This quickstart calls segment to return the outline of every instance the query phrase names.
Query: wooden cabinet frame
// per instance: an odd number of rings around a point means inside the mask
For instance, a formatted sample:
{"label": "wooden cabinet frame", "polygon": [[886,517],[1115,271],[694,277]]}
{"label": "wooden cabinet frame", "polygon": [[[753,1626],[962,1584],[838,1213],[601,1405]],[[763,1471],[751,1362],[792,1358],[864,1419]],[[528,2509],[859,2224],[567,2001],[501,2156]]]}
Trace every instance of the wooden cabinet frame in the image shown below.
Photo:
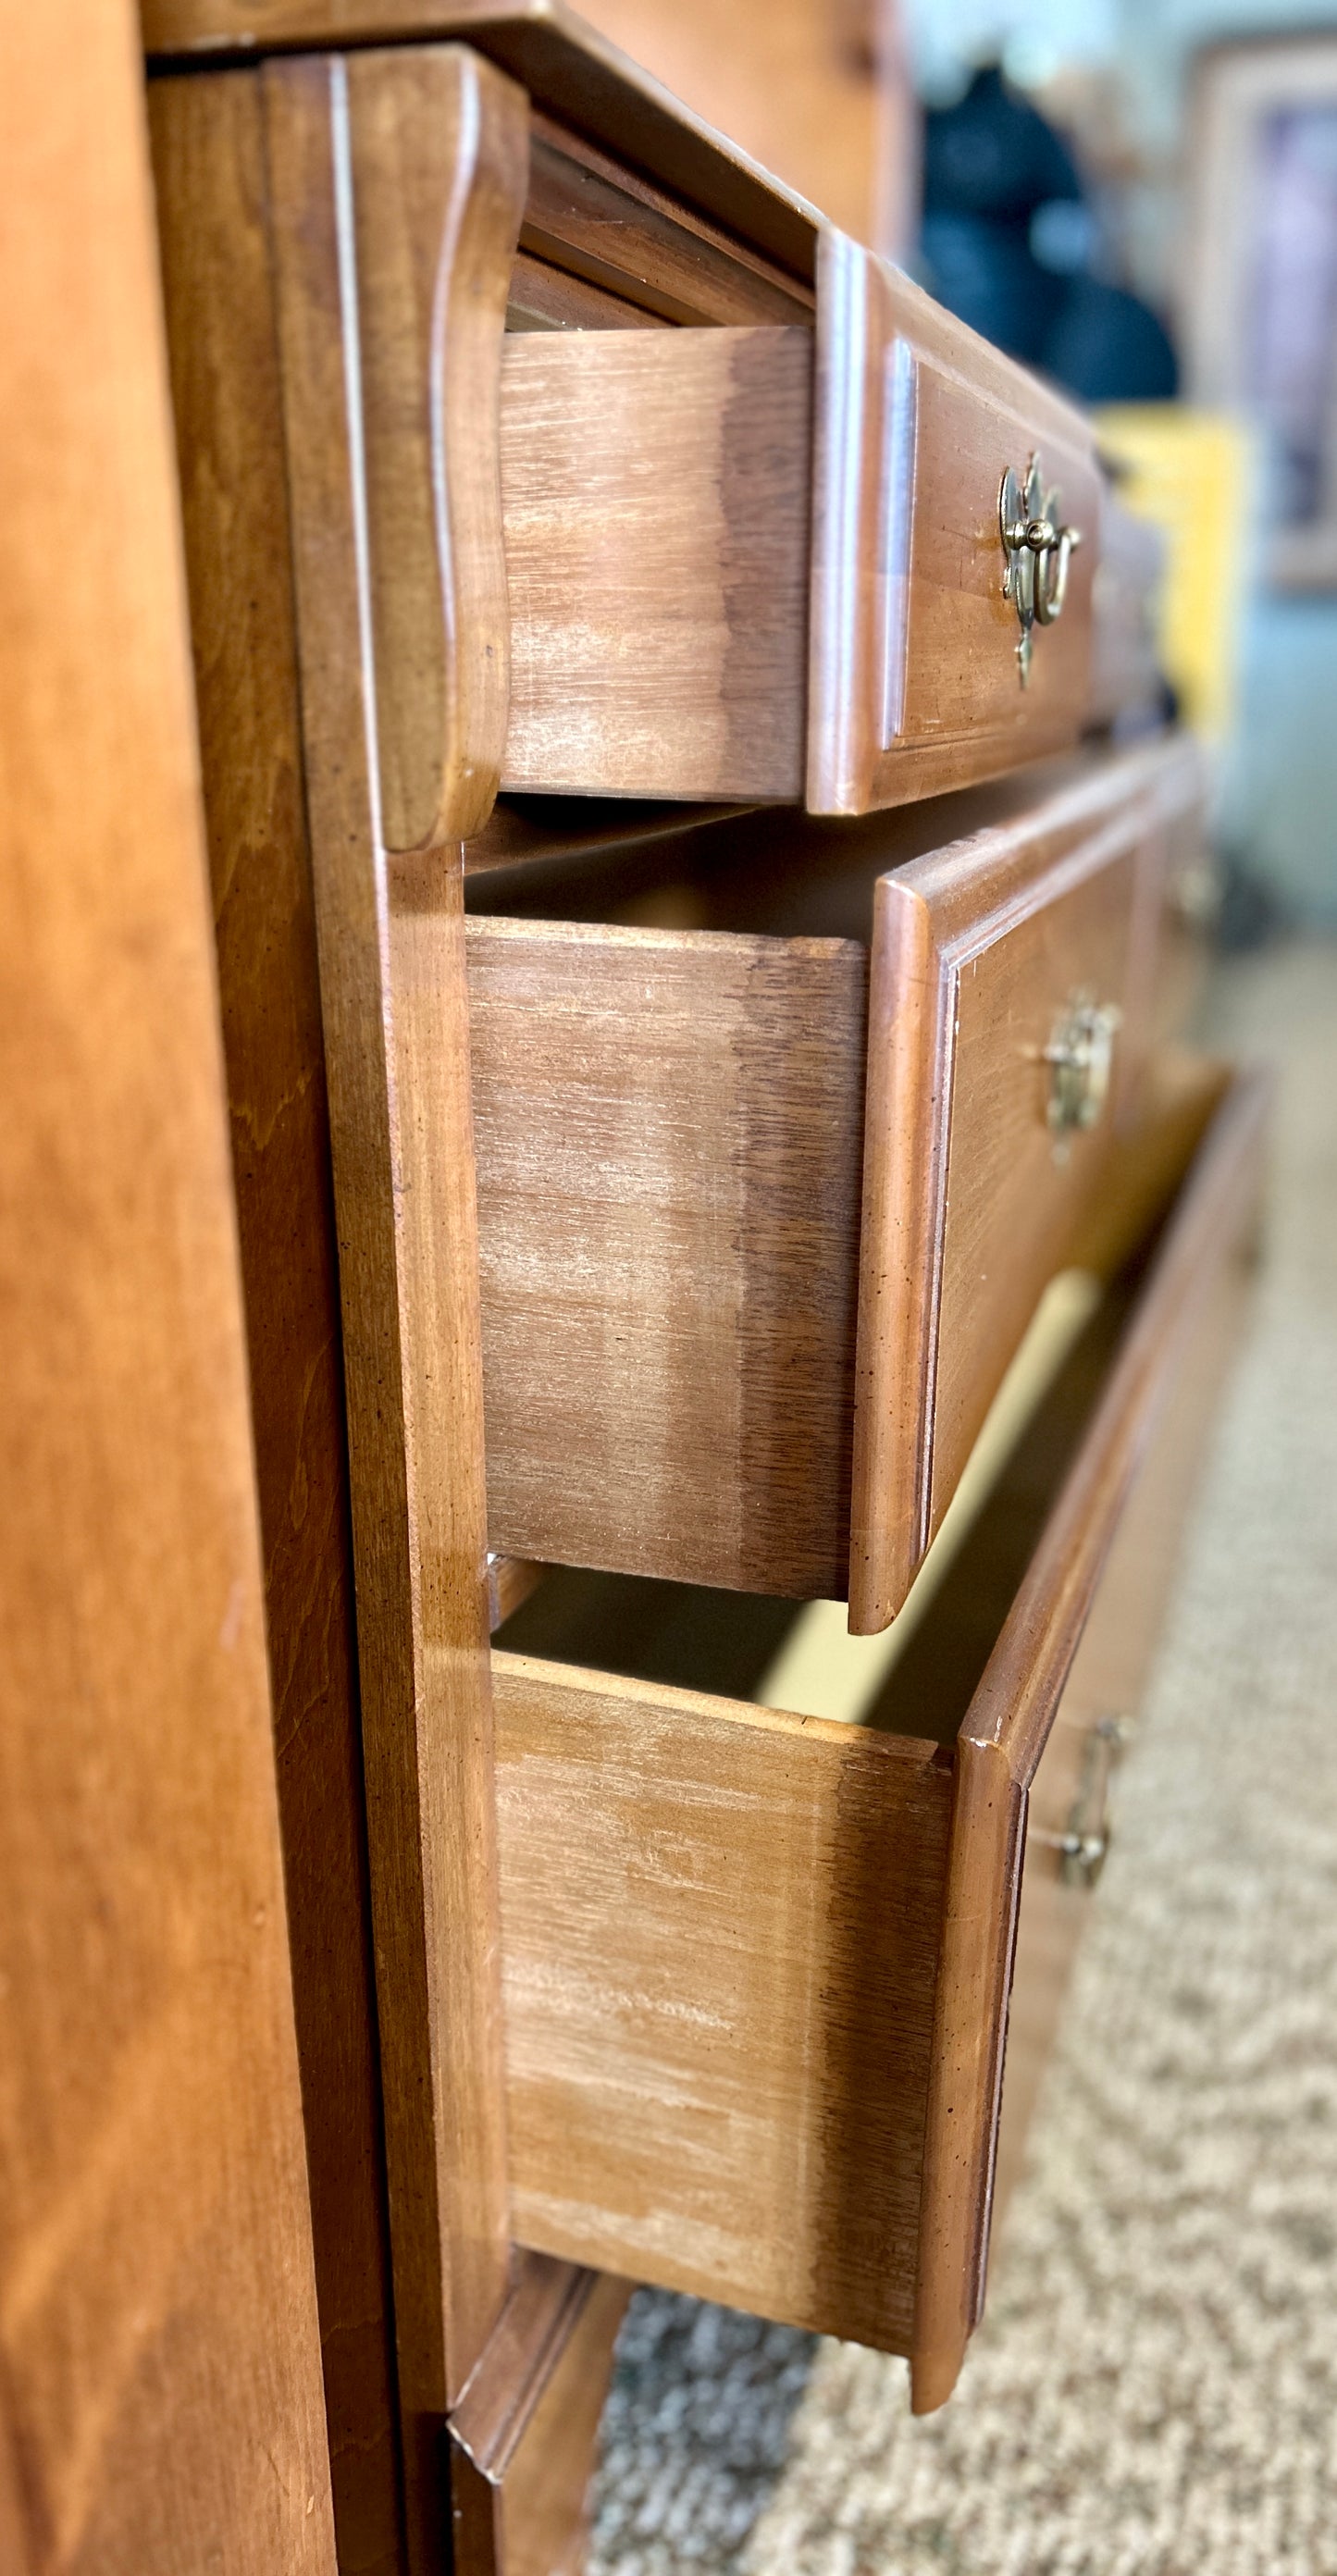
{"label": "wooden cabinet frame", "polygon": [[[281,1759],[338,2544],[346,2564],[437,2571],[446,2561],[452,2493],[460,2576],[547,2569],[576,2548],[596,2418],[625,2289],[512,2252],[508,2236],[492,1799],[489,1606],[463,954],[462,845],[494,795],[506,696],[494,438],[475,438],[481,387],[496,392],[506,295],[525,198],[527,102],[506,77],[466,50],[300,57],[153,83],[151,100],[264,1517],[271,1647],[281,1687]],[[462,2408],[452,2475],[447,2422]]]}

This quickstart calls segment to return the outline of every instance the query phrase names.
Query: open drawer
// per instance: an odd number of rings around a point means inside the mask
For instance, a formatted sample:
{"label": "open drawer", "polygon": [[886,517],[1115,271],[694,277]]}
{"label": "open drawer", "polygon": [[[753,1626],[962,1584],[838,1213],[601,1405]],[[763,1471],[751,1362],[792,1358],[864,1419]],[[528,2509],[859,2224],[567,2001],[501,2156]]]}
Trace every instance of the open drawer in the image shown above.
{"label": "open drawer", "polygon": [[986,777],[1075,740],[1088,713],[1092,585],[1101,539],[1101,491],[1090,425],[1063,400],[978,339],[901,275],[835,231],[823,230],[818,251],[816,333],[802,325],[509,333],[501,361],[501,476],[511,650],[511,698],[502,783],[509,790],[805,802],[814,813],[858,813]]}
{"label": "open drawer", "polygon": [[[747,1622],[775,1605],[738,1603],[735,1634],[714,1614],[732,1696],[675,1685],[672,1617],[645,1653],[623,1619],[624,1676],[513,1650],[494,1653],[512,2213],[523,2243],[912,2356],[915,2404],[924,2409],[948,2395],[982,2299],[1016,1919],[1031,1796],[1096,1587],[1135,1479],[1151,1496],[1165,1471],[1183,1503],[1182,1390],[1218,1370],[1257,1220],[1264,1087],[1250,1078],[1224,1090],[1152,1249],[1095,1307],[860,1726],[786,1713],[743,1698]],[[560,1574],[541,1587],[507,1631],[581,1652],[581,1612],[564,1627]],[[1060,1784],[1027,1872],[1052,1870],[1068,1790]],[[618,1630],[596,1606],[593,1628],[605,1661]],[[773,1623],[752,1656],[771,1662]],[[1175,1432],[1169,1471],[1158,1432]]]}
{"label": "open drawer", "polygon": [[692,835],[696,872],[601,892],[598,873],[547,889],[548,908],[582,902],[595,920],[538,918],[542,879],[517,871],[519,916],[475,915],[467,932],[481,1272],[490,1546],[508,1555],[807,1598],[847,1597],[855,1630],[881,1629],[900,1606],[1045,1282],[1061,1264],[1118,1133],[1137,1122],[1171,827],[1200,794],[1193,751],[1168,742],[993,801],[989,823],[959,805],[911,816],[823,832],[759,819],[721,841]]}

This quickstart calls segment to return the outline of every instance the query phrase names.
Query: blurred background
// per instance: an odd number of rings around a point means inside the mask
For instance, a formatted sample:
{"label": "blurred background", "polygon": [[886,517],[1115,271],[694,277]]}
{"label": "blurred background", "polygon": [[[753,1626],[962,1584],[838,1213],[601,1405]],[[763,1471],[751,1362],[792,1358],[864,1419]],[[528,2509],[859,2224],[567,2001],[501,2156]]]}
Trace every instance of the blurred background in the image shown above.
{"label": "blurred background", "polygon": [[1213,749],[1225,944],[1257,942],[1276,929],[1337,929],[1337,250],[1337,5],[1270,0],[730,0],[587,0],[584,14],[841,226],[895,256],[973,327],[1099,409],[1107,451],[1132,504],[1167,527],[1170,551],[1161,609],[1162,662],[1183,710]]}

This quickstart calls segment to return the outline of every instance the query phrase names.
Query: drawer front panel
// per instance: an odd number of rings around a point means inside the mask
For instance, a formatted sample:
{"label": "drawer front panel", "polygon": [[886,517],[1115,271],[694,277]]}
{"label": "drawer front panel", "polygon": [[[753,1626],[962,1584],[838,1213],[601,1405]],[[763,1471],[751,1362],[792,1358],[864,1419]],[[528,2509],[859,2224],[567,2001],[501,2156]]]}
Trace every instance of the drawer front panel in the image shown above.
{"label": "drawer front panel", "polygon": [[[1042,435],[1018,407],[983,398],[973,384],[898,340],[887,364],[894,391],[890,455],[904,447],[914,458],[889,590],[887,676],[880,749],[887,752],[961,744],[964,776],[975,768],[969,745],[992,764],[991,736],[1000,744],[999,767],[1029,755],[1036,741],[1077,734],[1087,698],[1092,569],[1098,521],[1098,483],[1085,442]],[[1005,561],[1000,541],[999,488],[1005,466],[1022,471],[1038,452],[1057,515],[1081,529],[1084,544],[1072,562],[1060,623],[1033,632],[1028,677],[1021,684],[1019,617],[1004,592]],[[893,466],[889,464],[888,514],[898,507]],[[1019,756],[1009,748],[1015,736],[1026,746]]]}
{"label": "drawer front panel", "polygon": [[[1021,1338],[1044,1281],[1060,1266],[1078,1207],[1097,1185],[1114,1123],[1118,1082],[1132,1079],[1125,1051],[1134,908],[1142,822],[1135,809],[1062,862],[991,922],[980,925],[951,957],[953,1036],[950,1066],[936,1363],[932,1387],[928,1535],[937,1527],[1006,1365]],[[1120,1013],[1106,1104],[1090,1128],[1055,1132],[1049,1124],[1056,1069],[1044,1060],[1082,994]]]}
{"label": "drawer front panel", "polygon": [[[814,812],[855,813],[984,778],[1076,739],[1086,715],[1090,684],[1091,600],[1100,540],[1100,489],[1090,428],[1075,411],[952,319],[901,276],[837,233],[823,235],[819,275],[807,801]],[[1025,484],[1033,458],[1056,521],[1077,533],[1059,619],[1032,627],[1025,686],[1018,654],[1023,628],[1004,584],[1008,568],[1000,524],[1000,494],[1008,468]]]}
{"label": "drawer front panel", "polygon": [[[1137,1722],[1178,1570],[1183,1534],[1225,1376],[1242,1327],[1249,1286],[1247,1263],[1235,1258],[1222,1261],[1204,1287],[1170,1400],[1121,1519],[1045,1751],[1032,1784],[1010,2011],[993,2204],[994,2220],[1000,2216],[1022,2170],[1029,2125],[1104,1855],[1094,1846],[1121,1838],[1120,1771],[1134,1749]],[[1065,1849],[1079,1833],[1089,1844],[1084,1856]]]}
{"label": "drawer front panel", "polygon": [[1148,1030],[1146,944],[1156,942],[1166,816],[1198,796],[1195,758],[1173,746],[1126,758],[1039,804],[1021,820],[915,862],[879,882],[873,936],[850,1569],[851,1625],[875,1632],[898,1610],[1046,1281],[1063,1263],[1121,1123],[1135,1115]]}

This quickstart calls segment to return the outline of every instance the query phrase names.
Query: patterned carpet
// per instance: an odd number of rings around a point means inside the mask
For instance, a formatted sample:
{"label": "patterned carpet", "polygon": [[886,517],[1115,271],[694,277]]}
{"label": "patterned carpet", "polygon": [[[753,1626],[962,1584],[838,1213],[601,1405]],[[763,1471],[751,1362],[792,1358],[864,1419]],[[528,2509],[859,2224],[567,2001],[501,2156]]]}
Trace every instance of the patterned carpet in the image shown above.
{"label": "patterned carpet", "polygon": [[649,2292],[632,2303],[606,2416],[591,2576],[1080,2576],[1337,2576],[1337,949],[1311,946],[1224,968],[1213,993],[1212,1036],[1235,1051],[1285,1062],[1269,1250],[1255,1322],[1222,1416],[1136,1755],[1121,1788],[1121,1835],[1101,1884],[1023,2183],[994,2261],[988,2313],[951,2406],[925,2423],[908,2417],[904,2364]]}

